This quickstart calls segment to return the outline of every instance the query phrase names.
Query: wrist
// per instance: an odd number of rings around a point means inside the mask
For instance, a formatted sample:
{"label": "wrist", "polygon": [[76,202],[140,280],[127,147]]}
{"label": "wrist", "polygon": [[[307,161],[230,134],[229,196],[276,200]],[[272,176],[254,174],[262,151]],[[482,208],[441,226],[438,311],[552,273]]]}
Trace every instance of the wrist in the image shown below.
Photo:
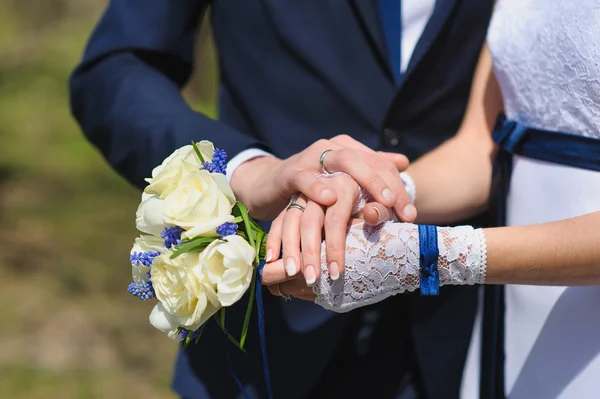
{"label": "wrist", "polygon": [[438,265],[440,285],[464,285],[485,284],[487,264],[487,246],[486,239],[483,229],[476,229],[471,226],[459,226],[457,227],[442,227],[438,228],[438,244],[439,250]]}
{"label": "wrist", "polygon": [[283,161],[278,158],[271,156],[259,156],[244,162],[238,166],[231,175],[230,184],[237,200],[242,202],[250,209],[252,206],[252,192],[256,190],[260,183],[261,179],[266,177],[272,171]]}

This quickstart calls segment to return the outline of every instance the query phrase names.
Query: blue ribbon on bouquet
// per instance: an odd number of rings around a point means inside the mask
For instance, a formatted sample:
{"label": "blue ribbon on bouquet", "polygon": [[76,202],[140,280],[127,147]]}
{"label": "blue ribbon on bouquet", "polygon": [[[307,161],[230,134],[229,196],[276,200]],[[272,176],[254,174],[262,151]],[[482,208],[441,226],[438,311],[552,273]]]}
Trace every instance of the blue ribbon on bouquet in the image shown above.
{"label": "blue ribbon on bouquet", "polygon": [[[257,267],[257,286],[255,292],[255,296],[257,308],[259,337],[263,364],[263,372],[269,399],[273,399],[271,384],[270,373],[268,365],[264,319],[264,309],[262,295],[262,273],[266,262],[262,260]],[[236,374],[230,358],[228,347],[228,342],[226,343],[226,353],[227,361],[230,371],[240,390],[246,399],[251,399],[240,380]],[[227,333],[225,334],[226,340],[227,341]]]}

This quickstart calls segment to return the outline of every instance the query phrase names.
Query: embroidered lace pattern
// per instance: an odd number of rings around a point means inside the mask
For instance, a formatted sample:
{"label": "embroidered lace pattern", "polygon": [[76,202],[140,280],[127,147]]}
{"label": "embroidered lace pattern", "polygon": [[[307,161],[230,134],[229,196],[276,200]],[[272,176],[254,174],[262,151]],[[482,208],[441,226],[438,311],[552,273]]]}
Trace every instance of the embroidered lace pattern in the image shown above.
{"label": "embroidered lace pattern", "polygon": [[[326,266],[325,247],[322,248],[321,277],[313,286],[313,290],[317,296],[316,303],[328,309],[338,312],[346,312],[359,307],[375,303],[397,294],[418,289],[420,280],[419,251],[419,237],[417,224],[387,222],[375,227],[362,224],[353,225],[348,229],[346,244],[346,264],[344,274],[336,281],[331,280]],[[486,256],[485,238],[481,230],[476,230],[469,226],[438,228],[438,242],[439,250],[438,267],[441,285],[482,284],[485,278]]]}

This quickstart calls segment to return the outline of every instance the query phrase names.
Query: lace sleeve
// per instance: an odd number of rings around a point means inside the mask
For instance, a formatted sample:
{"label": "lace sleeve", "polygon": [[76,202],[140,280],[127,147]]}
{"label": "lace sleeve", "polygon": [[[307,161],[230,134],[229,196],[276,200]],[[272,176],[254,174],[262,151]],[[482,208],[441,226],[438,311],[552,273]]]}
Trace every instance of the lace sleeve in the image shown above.
{"label": "lace sleeve", "polygon": [[[344,274],[336,282],[330,279],[326,265],[325,246],[322,247],[321,266],[321,276],[312,287],[317,297],[315,302],[325,308],[338,312],[345,312],[381,301],[390,296],[419,288],[420,279],[418,226],[414,224],[386,222],[375,228],[362,223],[348,227],[346,243],[346,264]],[[438,240],[439,252],[438,265],[440,285],[483,284],[485,279],[486,255],[485,238],[481,229],[475,229],[469,226],[438,228]]]}

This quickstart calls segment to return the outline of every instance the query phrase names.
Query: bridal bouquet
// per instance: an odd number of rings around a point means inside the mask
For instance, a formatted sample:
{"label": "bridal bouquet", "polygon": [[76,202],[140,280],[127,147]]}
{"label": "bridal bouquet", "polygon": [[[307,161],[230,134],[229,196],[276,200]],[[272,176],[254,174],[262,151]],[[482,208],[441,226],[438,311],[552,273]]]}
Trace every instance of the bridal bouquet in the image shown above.
{"label": "bridal bouquet", "polygon": [[[201,141],[178,149],[153,170],[136,214],[136,227],[142,234],[135,240],[130,256],[133,280],[128,289],[131,294],[143,300],[157,299],[157,303],[150,315],[150,323],[173,339],[186,345],[199,339],[207,322],[212,318],[238,347],[243,350],[253,305],[257,268],[260,259],[264,258],[266,235],[249,215],[245,206],[236,200],[226,178],[226,154],[208,141]],[[249,289],[251,291],[240,339],[235,338],[225,329],[225,309],[240,300]]]}

